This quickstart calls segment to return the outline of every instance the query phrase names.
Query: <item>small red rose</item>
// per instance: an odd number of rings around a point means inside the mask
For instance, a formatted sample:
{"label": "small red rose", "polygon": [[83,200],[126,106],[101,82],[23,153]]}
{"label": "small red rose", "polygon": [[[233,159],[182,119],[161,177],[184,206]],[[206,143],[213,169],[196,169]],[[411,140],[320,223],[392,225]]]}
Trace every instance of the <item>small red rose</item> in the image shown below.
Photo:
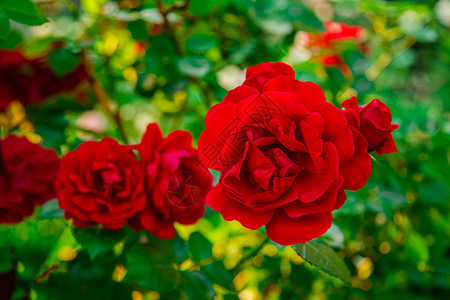
{"label": "small red rose", "polygon": [[134,216],[130,221],[130,225],[136,230],[146,229],[161,238],[172,238],[175,234],[174,221],[183,224],[193,224],[201,218],[205,211],[205,198],[211,188],[213,179],[211,173],[200,161],[198,157],[198,151],[192,147],[192,137],[189,132],[180,130],[173,131],[164,139],[158,124],[150,124],[147,129],[138,148],[141,162],[145,167],[146,173],[146,185],[149,200],[145,209]]}
{"label": "small red rose", "polygon": [[363,187],[372,172],[367,140],[356,128],[348,123],[344,111],[327,102],[321,88],[313,82],[296,80],[294,71],[287,65],[280,63],[265,63],[247,69],[247,79],[242,86],[230,91],[223,101],[211,108],[205,119],[205,128],[198,142],[201,159],[210,167],[221,172],[220,180],[207,197],[207,204],[222,214],[225,220],[238,220],[245,228],[256,229],[265,226],[268,237],[279,244],[288,245],[306,242],[325,233],[332,224],[332,211],[342,207],[346,198],[345,190],[355,190]]}
{"label": "small red rose", "polygon": [[0,223],[5,223],[12,224],[20,222],[26,217],[32,214],[36,205],[40,205],[57,196],[54,184],[57,177],[59,165],[59,159],[54,151],[44,148],[37,144],[31,142],[26,138],[12,135],[3,138],[0,142]]}
{"label": "small red rose", "polygon": [[342,42],[352,41],[356,45],[357,45],[362,53],[367,52],[368,46],[363,41],[365,33],[363,28],[359,26],[351,26],[344,23],[340,23],[331,21],[324,22],[325,31],[318,33],[308,33],[302,41],[303,46],[312,50],[314,58],[318,59],[320,63],[327,67],[335,66],[341,71],[343,75],[347,77],[351,75],[351,70],[346,64],[341,54]]}
{"label": "small red rose", "polygon": [[59,206],[65,210],[65,217],[73,220],[74,226],[85,227],[100,224],[109,229],[118,229],[124,226],[128,218],[144,208],[148,199],[145,192],[144,171],[132,151],[120,145],[111,138],[104,138],[99,142],[89,141],[82,144],[75,150],[66,154],[62,159],[57,185]]}
{"label": "small red rose", "polygon": [[366,139],[368,142],[368,151],[371,152],[375,151],[379,154],[386,154],[398,151],[392,136],[393,131],[399,128],[399,126],[392,123],[392,115],[388,106],[386,105],[378,99],[374,99],[370,103],[358,107],[356,97],[352,97],[342,103],[342,107],[346,108],[345,114],[350,124],[357,128]]}

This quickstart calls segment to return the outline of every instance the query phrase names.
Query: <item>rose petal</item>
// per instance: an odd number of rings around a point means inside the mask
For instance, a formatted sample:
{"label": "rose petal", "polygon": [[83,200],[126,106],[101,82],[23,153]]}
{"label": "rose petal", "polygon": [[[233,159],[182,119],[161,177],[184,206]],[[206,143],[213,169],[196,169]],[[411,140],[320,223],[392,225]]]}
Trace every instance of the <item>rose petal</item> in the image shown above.
{"label": "rose petal", "polygon": [[354,155],[348,160],[340,166],[340,171],[344,178],[343,188],[347,190],[356,190],[362,188],[365,184],[370,176],[371,170],[371,165],[370,156],[367,150],[367,142],[360,132],[352,126],[351,127],[355,148]]}
{"label": "rose petal", "polygon": [[331,227],[333,218],[331,213],[312,214],[296,218],[292,218],[287,215],[283,209],[277,209],[271,220],[266,224],[266,233],[270,239],[279,244],[287,246],[299,243],[304,243],[323,234]]}
{"label": "rose petal", "polygon": [[323,156],[325,160],[329,167],[323,173],[315,174],[308,171],[303,171],[297,176],[296,181],[296,185],[299,195],[299,200],[304,203],[309,203],[315,200],[325,193],[332,184],[339,179],[339,173],[338,169],[339,165],[339,161],[338,152],[335,146],[331,142],[326,142],[323,147],[324,147]]}
{"label": "rose petal", "polygon": [[274,211],[270,211],[265,213],[259,214],[254,212],[245,206],[233,200],[229,197],[227,193],[227,189],[220,183],[214,187],[208,195],[206,201],[209,206],[215,210],[221,213],[224,219],[228,221],[235,220],[241,223],[244,227],[255,230],[266,224],[272,217]]}
{"label": "rose petal", "polygon": [[330,212],[335,206],[337,198],[337,191],[342,185],[343,181],[343,177],[341,176],[339,181],[331,186],[324,194],[314,201],[309,203],[304,203],[300,201],[294,201],[282,207],[288,215],[292,218],[300,217],[305,215]]}

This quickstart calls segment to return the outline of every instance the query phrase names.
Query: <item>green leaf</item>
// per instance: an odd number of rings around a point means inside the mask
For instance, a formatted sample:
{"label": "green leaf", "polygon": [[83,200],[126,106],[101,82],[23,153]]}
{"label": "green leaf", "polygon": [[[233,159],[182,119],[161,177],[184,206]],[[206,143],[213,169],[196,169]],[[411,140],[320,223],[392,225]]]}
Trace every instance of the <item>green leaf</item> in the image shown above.
{"label": "green leaf", "polygon": [[212,245],[209,240],[208,240],[199,232],[195,232],[190,235],[188,242],[190,251],[193,259],[197,261],[201,261],[208,258],[212,257]]}
{"label": "green leaf", "polygon": [[315,239],[306,243],[293,245],[292,248],[306,261],[312,265],[317,267],[321,270],[328,274],[337,278],[348,284],[350,284],[351,275],[349,270],[342,259],[337,255],[335,251],[319,239]]}
{"label": "green leaf", "polygon": [[410,230],[407,236],[406,243],[406,251],[407,249],[409,255],[415,263],[416,262],[428,262],[430,258],[430,255],[427,243],[425,238],[415,232]]}
{"label": "green leaf", "polygon": [[11,19],[17,22],[32,26],[41,25],[48,21],[38,6],[29,0],[0,0],[0,8],[3,8]]}
{"label": "green leaf", "polygon": [[295,3],[297,4],[292,4],[292,5],[288,10],[287,12],[290,17],[291,21],[297,21],[314,28],[320,30],[324,30],[322,23],[317,17],[313,11],[312,11],[307,7],[303,4],[299,3]]}
{"label": "green leaf", "polygon": [[204,16],[208,15],[212,9],[214,5],[214,1],[212,0],[192,0],[188,8],[188,11],[194,14]]}
{"label": "green leaf", "polygon": [[201,77],[205,76],[211,69],[211,65],[209,61],[207,59],[200,57],[184,57],[186,58],[181,58],[177,60],[177,67],[180,72],[188,76]]}
{"label": "green leaf", "polygon": [[44,204],[40,212],[40,217],[44,219],[57,218],[63,217],[64,213],[64,212],[58,205],[58,204],[57,200],[47,202],[45,205]]}
{"label": "green leaf", "polygon": [[83,249],[87,251],[91,259],[95,259],[98,255],[111,250],[117,244],[124,239],[124,232],[121,230],[109,230],[101,228],[74,228],[73,233],[75,238],[81,245]]}
{"label": "green leaf", "polygon": [[[127,266],[127,273],[124,280],[133,284],[134,286],[136,284],[146,289],[160,292],[175,291],[181,280],[181,273],[173,268],[173,266],[168,262],[159,258],[167,259],[170,252],[162,250],[155,245],[145,248],[141,245],[136,245],[126,254]],[[155,252],[161,256],[155,257]],[[176,300],[178,297],[174,297]]]}
{"label": "green leaf", "polygon": [[187,277],[189,281],[194,288],[193,292],[194,292],[195,296],[191,295],[190,299],[203,299],[213,299],[215,295],[216,295],[211,283],[200,271],[192,271],[187,273]]}
{"label": "green leaf", "polygon": [[0,39],[5,39],[8,37],[10,30],[9,18],[4,10],[0,8]]}
{"label": "green leaf", "polygon": [[63,75],[69,73],[75,69],[79,62],[79,56],[68,49],[55,49],[49,56],[49,62],[54,71],[59,75]]}
{"label": "green leaf", "polygon": [[188,250],[189,252],[188,246],[184,240],[178,236],[173,239],[172,238],[171,244],[173,252],[174,255],[177,262],[177,263],[181,263],[188,258]]}
{"label": "green leaf", "polygon": [[0,263],[0,274],[6,272],[7,272],[12,269],[12,249],[8,248],[0,248],[0,258],[1,256]]}
{"label": "green leaf", "polygon": [[0,48],[12,49],[16,48],[18,44],[22,41],[22,37],[21,36],[17,31],[11,31],[8,36],[5,40],[0,39]]}
{"label": "green leaf", "polygon": [[146,38],[148,34],[147,26],[145,21],[141,19],[137,19],[139,20],[133,21],[128,23],[127,28],[130,32],[133,38],[137,40],[141,40]]}
{"label": "green leaf", "polygon": [[233,277],[229,271],[222,266],[215,264],[209,264],[201,267],[201,272],[205,274],[212,282],[230,290],[234,289],[233,282]]}
{"label": "green leaf", "polygon": [[186,44],[187,49],[191,50],[191,51],[199,53],[204,52],[218,45],[218,41],[217,37],[211,35],[201,34],[197,34],[191,36],[187,39]]}

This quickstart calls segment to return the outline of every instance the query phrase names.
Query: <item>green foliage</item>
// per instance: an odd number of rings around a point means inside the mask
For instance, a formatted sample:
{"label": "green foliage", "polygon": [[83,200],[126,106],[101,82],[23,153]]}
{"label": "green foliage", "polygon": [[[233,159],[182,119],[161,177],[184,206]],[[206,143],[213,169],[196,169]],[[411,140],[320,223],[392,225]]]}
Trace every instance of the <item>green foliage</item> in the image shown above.
{"label": "green foliage", "polygon": [[6,39],[8,36],[10,31],[10,27],[9,20],[7,13],[1,8],[0,9],[0,39]]}
{"label": "green foliage", "polygon": [[0,8],[4,10],[9,18],[17,22],[32,26],[39,25],[43,24],[48,21],[41,11],[34,3],[29,0],[2,0],[0,3]]}
{"label": "green foliage", "polygon": [[305,260],[312,265],[317,267],[326,273],[333,276],[338,278],[344,282],[350,285],[351,276],[350,272],[345,264],[341,258],[328,246],[323,242],[318,239],[315,239],[310,241],[303,244],[299,244],[292,246],[297,253]]}
{"label": "green foliage", "polygon": [[[391,108],[394,123],[401,126],[393,135],[400,152],[384,156],[373,154],[371,178],[363,189],[347,193],[348,198],[343,207],[333,213],[333,227],[319,240],[284,248],[271,243],[262,245],[265,235],[264,230],[246,231],[236,222],[227,222],[208,206],[204,217],[197,225],[187,226],[176,225],[177,237],[170,240],[159,239],[146,232],[135,232],[128,228],[115,231],[98,228],[75,228],[65,218],[55,199],[47,203],[20,225],[0,225],[0,273],[11,271],[19,277],[14,299],[132,299],[155,299],[311,299],[445,299],[450,297],[450,246],[449,189],[450,183],[449,152],[450,38],[442,1],[394,1],[200,0],[174,0],[160,1],[170,24],[166,24],[154,0],[112,1],[98,0],[64,1],[54,6],[42,1],[15,0],[0,0],[0,48],[5,49],[23,49],[31,58],[46,52],[46,61],[62,79],[80,63],[87,64],[89,73],[104,89],[114,115],[108,114],[89,84],[80,88],[87,95],[84,100],[76,99],[74,92],[56,95],[41,103],[25,107],[24,112],[9,112],[16,117],[5,125],[9,115],[0,112],[2,132],[24,134],[61,154],[74,149],[83,141],[110,136],[120,139],[116,118],[118,114],[131,144],[138,142],[148,122],[159,122],[165,134],[177,128],[189,130],[197,140],[204,126],[205,114],[212,105],[221,101],[229,90],[242,83],[245,67],[267,61],[284,61],[294,66],[298,80],[311,80],[323,88],[328,101],[336,105],[356,94],[361,105],[375,98],[382,100]],[[326,67],[309,51],[299,47],[299,32],[317,33],[324,30],[322,20],[330,19],[364,27],[366,45],[371,51],[361,51],[362,45],[347,41],[336,49],[352,73],[346,77],[339,67]],[[81,121],[92,112],[89,120],[100,126],[94,130]],[[54,42],[64,45],[55,50],[51,47]],[[31,28],[23,25],[40,25],[46,22],[46,26]]]}
{"label": "green foliage", "polygon": [[126,233],[122,230],[108,230],[100,228],[74,228],[73,233],[75,239],[81,244],[83,249],[86,250],[92,260],[93,260],[99,255],[106,252],[112,252],[113,248],[120,242],[124,239]]}
{"label": "green foliage", "polygon": [[233,290],[234,287],[233,282],[233,277],[229,271],[222,266],[221,266],[217,264],[209,264],[201,267],[201,272],[205,274],[212,282],[217,284],[229,290]]}
{"label": "green foliage", "polygon": [[50,65],[53,69],[57,75],[64,75],[72,71],[76,68],[80,61],[79,56],[72,51],[68,49],[55,49],[49,56],[49,61]]}
{"label": "green foliage", "polygon": [[190,252],[193,259],[193,260],[197,261],[201,261],[209,258],[212,257],[212,245],[202,234],[198,232],[194,232],[189,238],[188,243]]}
{"label": "green foliage", "polygon": [[179,71],[183,74],[190,76],[199,77],[203,77],[211,70],[211,66],[210,62],[206,59],[201,57],[185,57],[177,60],[177,67]]}

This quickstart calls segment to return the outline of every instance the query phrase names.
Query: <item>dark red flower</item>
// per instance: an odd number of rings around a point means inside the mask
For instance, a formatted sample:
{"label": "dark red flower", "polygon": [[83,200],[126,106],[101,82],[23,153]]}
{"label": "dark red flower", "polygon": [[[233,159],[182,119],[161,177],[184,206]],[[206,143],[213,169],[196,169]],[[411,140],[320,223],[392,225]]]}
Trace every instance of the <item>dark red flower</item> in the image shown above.
{"label": "dark red flower", "polygon": [[337,47],[337,43],[342,41],[355,40],[357,41],[363,39],[365,33],[363,28],[359,26],[350,26],[344,23],[340,23],[331,21],[328,21],[324,23],[325,32],[315,33],[309,33],[307,43],[309,47],[313,47],[321,49],[334,49]]}
{"label": "dark red flower", "polygon": [[314,58],[327,67],[335,66],[341,71],[343,75],[347,77],[351,75],[351,71],[343,59],[341,53],[341,43],[347,41],[353,41],[360,49],[363,53],[367,51],[368,47],[363,41],[364,33],[364,29],[359,26],[350,26],[344,23],[339,23],[331,21],[328,21],[324,23],[325,32],[315,33],[308,33],[302,42],[306,48],[311,49]]}
{"label": "dark red flower", "polygon": [[31,59],[27,58],[18,50],[6,50],[2,49],[0,52],[0,89],[2,92],[0,103],[0,110],[4,110],[12,101],[17,100],[24,105],[36,104],[49,97],[60,93],[72,91],[82,82],[87,79],[87,71],[83,65],[79,65],[71,72],[63,76],[59,77],[55,74],[46,61],[46,57],[42,56]]}
{"label": "dark red flower", "polygon": [[132,151],[120,145],[114,140],[110,138],[104,138],[99,142],[89,141],[82,144],[75,150],[66,154],[62,159],[57,185],[59,206],[65,210],[65,217],[72,220],[75,226],[83,227],[100,224],[109,229],[117,229],[122,227],[131,216],[145,207],[147,200],[144,179],[144,170]]}
{"label": "dark red flower", "polygon": [[379,154],[386,154],[398,151],[392,136],[392,132],[400,127],[392,123],[392,116],[389,108],[382,102],[378,99],[374,99],[370,103],[358,107],[356,96],[341,103],[343,107],[347,109],[344,113],[349,123],[359,130],[368,142],[368,151],[371,152],[375,151]]}
{"label": "dark red flower", "polygon": [[332,223],[332,211],[341,207],[346,199],[345,190],[355,190],[364,186],[371,173],[370,156],[367,151],[367,141],[361,133],[348,123],[343,111],[326,102],[324,93],[320,87],[312,82],[296,80],[294,71],[287,65],[280,63],[266,63],[248,68],[245,84],[230,91],[223,101],[212,108],[205,118],[205,128],[200,137],[198,144],[201,158],[210,167],[221,172],[220,180],[207,197],[207,204],[222,214],[225,220],[238,220],[245,228],[256,229],[265,225],[267,234],[273,241],[285,245],[306,242],[325,233]]}
{"label": "dark red flower", "polygon": [[2,139],[0,145],[0,223],[7,223],[12,224],[20,222],[26,217],[32,214],[36,205],[41,205],[52,198],[56,197],[56,191],[54,185],[57,176],[59,164],[59,160],[55,152],[51,150],[43,148],[39,145],[31,142],[26,138],[12,135]]}
{"label": "dark red flower", "polygon": [[183,224],[193,224],[202,217],[205,211],[205,198],[211,188],[213,179],[211,173],[200,161],[198,157],[198,151],[192,147],[192,137],[189,132],[180,130],[173,131],[164,139],[158,124],[150,124],[147,129],[138,148],[140,155],[141,161],[145,166],[147,178],[146,183],[149,200],[145,209],[134,216],[130,221],[130,225],[136,230],[145,229],[162,238],[172,238],[175,234],[174,221]]}

